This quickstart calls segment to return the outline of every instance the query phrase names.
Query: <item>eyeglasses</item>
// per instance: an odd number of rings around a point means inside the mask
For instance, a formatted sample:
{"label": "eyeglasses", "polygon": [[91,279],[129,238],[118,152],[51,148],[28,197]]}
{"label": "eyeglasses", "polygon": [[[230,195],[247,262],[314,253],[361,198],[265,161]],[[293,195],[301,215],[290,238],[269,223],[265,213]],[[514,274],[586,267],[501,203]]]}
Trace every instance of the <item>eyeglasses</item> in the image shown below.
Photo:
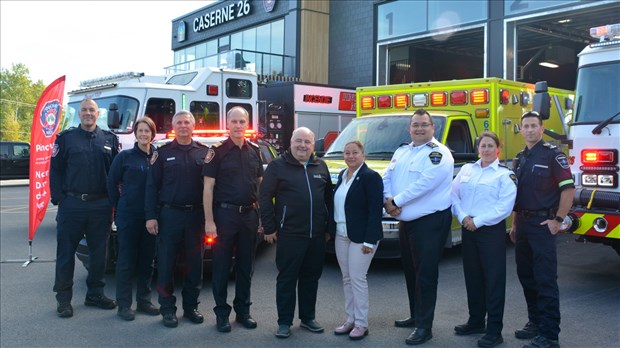
{"label": "eyeglasses", "polygon": [[421,124],[415,123],[410,126],[414,129],[424,128],[428,128],[433,125],[430,123],[423,123]]}

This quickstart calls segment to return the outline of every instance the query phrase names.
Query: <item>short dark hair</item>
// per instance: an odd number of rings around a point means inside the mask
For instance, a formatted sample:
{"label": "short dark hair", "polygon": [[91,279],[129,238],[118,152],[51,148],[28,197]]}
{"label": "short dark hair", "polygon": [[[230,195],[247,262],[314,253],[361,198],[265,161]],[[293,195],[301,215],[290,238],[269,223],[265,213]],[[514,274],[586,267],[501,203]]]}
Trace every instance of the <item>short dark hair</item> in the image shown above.
{"label": "short dark hair", "polygon": [[499,138],[496,133],[495,133],[492,131],[487,130],[487,131],[482,132],[479,137],[479,142],[483,139],[481,138],[487,137],[492,139],[498,148],[502,147],[501,146],[501,143]]}
{"label": "short dark hair", "polygon": [[153,140],[156,135],[156,126],[154,122],[151,118],[147,116],[143,116],[143,117],[137,120],[134,125],[133,133],[137,136],[138,127],[140,123],[142,123],[146,124],[149,129],[150,129],[152,134],[151,137],[151,141]]}
{"label": "short dark hair", "polygon": [[430,124],[433,125],[434,125],[432,116],[430,114],[428,111],[422,108],[421,108],[417,110],[416,110],[412,116],[411,118],[416,115],[423,116],[425,115],[428,116]]}
{"label": "short dark hair", "polygon": [[538,112],[533,110],[531,111],[525,112],[521,117],[521,122],[522,122],[524,118],[533,117],[537,118],[542,126],[542,118]]}

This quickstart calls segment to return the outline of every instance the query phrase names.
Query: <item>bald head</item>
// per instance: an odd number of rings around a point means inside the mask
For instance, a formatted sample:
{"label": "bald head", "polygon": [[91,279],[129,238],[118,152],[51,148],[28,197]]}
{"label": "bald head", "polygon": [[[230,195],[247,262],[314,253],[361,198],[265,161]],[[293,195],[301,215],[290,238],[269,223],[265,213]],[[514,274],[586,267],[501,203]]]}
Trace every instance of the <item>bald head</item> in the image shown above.
{"label": "bald head", "polygon": [[293,131],[291,139],[291,153],[295,159],[299,161],[300,163],[305,164],[311,156],[314,150],[315,141],[314,138],[314,134],[309,128],[305,127],[299,127]]}

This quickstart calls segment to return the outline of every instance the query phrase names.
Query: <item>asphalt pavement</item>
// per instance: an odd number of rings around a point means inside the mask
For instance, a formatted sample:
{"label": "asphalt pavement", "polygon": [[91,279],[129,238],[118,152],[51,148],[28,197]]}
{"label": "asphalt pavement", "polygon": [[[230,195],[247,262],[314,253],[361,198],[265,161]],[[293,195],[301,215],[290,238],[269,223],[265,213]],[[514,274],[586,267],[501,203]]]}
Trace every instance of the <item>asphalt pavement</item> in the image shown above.
{"label": "asphalt pavement", "polygon": [[[24,186],[7,186],[3,184],[0,190],[0,292],[0,347],[308,347],[403,347],[411,329],[394,328],[393,321],[407,316],[407,301],[403,275],[399,262],[394,260],[373,260],[368,277],[370,292],[370,335],[363,340],[355,342],[333,334],[333,329],[344,321],[342,288],[339,269],[334,256],[328,256],[320,283],[317,304],[317,319],[327,330],[322,334],[315,334],[299,328],[299,321],[295,319],[291,338],[282,340],[273,337],[276,329],[275,286],[277,272],[274,261],[276,247],[268,246],[260,249],[257,257],[252,292],[252,314],[259,324],[256,330],[248,330],[235,323],[232,315],[233,333],[225,334],[215,331],[210,276],[205,276],[199,309],[205,316],[205,323],[197,325],[182,318],[182,309],[178,311],[180,323],[177,329],[164,328],[160,318],[138,314],[134,322],[121,321],[116,315],[116,310],[104,310],[84,306],[86,270],[76,261],[73,307],[76,313],[72,319],[61,319],[56,316],[56,302],[52,289],[54,277],[56,207],[50,205],[46,216],[33,241],[33,255],[40,258],[25,268],[19,263],[3,262],[9,259],[26,259],[28,255],[27,229],[28,205],[28,188]],[[559,278],[562,318],[560,341],[562,347],[618,347],[620,339],[620,257],[609,246],[575,243],[569,234],[558,237]],[[440,267],[439,290],[433,330],[434,338],[422,347],[475,347],[480,334],[463,337],[454,335],[453,327],[467,320],[465,290],[459,247],[445,251]],[[525,303],[515,270],[514,247],[509,244],[507,255],[507,288],[503,335],[505,343],[498,347],[520,347],[527,342],[515,339],[513,332],[527,321]],[[107,274],[105,293],[113,299],[115,285],[114,274]],[[229,301],[234,295],[233,281],[229,285]],[[180,285],[175,289],[180,301]],[[157,304],[155,292],[152,301]]]}

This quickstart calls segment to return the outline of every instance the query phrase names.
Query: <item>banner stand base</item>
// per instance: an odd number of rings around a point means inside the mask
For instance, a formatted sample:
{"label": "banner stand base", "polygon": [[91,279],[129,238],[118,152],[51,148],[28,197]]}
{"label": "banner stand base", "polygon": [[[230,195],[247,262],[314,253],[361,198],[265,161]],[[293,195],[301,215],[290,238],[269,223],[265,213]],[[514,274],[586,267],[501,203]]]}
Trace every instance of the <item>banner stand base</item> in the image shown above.
{"label": "banner stand base", "polygon": [[23,263],[21,267],[26,267],[30,264],[36,261],[39,262],[53,262],[57,261],[55,259],[51,260],[42,260],[44,259],[39,260],[37,256],[33,256],[32,253],[32,241],[29,241],[29,254],[28,259],[20,259],[6,260],[0,261],[0,263]]}

